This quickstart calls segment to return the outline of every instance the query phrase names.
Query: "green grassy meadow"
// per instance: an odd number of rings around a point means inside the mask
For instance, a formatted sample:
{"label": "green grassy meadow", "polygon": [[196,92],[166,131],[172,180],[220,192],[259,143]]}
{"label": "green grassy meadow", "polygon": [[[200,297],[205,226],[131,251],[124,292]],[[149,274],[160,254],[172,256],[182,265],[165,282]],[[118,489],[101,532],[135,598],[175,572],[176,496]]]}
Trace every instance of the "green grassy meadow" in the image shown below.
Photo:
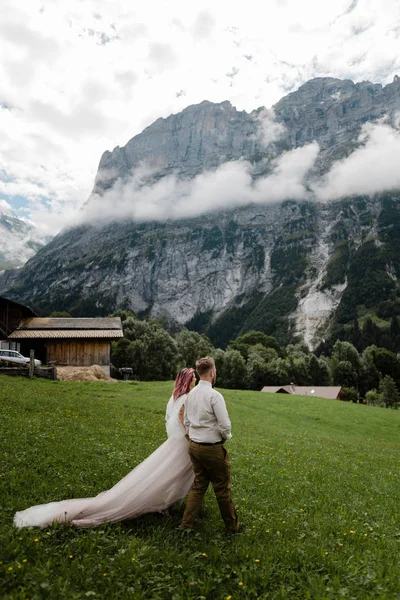
{"label": "green grassy meadow", "polygon": [[247,532],[238,536],[226,536],[212,490],[207,493],[204,513],[194,534],[188,536],[176,529],[181,516],[146,515],[134,521],[82,530],[63,526],[46,529],[13,529],[13,513],[34,504],[74,497],[93,496],[113,485],[165,440],[164,411],[173,384],[169,382],[75,383],[0,377],[0,599],[20,600],[52,599],[218,599],[400,599],[400,412],[329,400],[238,391],[223,391],[233,424],[233,438],[227,446],[232,460],[233,495]]}

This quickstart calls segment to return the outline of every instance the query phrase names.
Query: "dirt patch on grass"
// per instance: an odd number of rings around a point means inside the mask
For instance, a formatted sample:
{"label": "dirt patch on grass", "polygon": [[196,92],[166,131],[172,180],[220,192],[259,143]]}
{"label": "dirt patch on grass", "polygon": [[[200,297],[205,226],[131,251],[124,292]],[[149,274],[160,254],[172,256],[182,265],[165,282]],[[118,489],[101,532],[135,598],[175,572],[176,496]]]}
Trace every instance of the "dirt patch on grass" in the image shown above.
{"label": "dirt patch on grass", "polygon": [[57,375],[57,379],[65,381],[99,381],[116,382],[117,380],[113,379],[107,375],[101,367],[97,365],[95,365],[88,367],[78,367],[74,366],[56,367]]}

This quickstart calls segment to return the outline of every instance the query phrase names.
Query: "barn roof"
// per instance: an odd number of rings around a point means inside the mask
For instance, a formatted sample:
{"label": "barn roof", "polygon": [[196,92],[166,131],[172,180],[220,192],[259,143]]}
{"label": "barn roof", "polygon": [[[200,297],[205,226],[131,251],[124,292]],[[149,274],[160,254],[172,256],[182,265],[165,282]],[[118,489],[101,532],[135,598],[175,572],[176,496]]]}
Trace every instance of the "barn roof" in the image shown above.
{"label": "barn roof", "polygon": [[117,339],[123,337],[122,325],[120,317],[109,317],[105,318],[31,318],[23,320],[20,325],[9,337],[9,339],[65,339],[98,338]]}
{"label": "barn roof", "polygon": [[120,329],[122,328],[120,317],[88,318],[55,318],[51,317],[41,318],[36,317],[23,320],[17,330],[42,330],[46,329],[61,330],[87,330]]}
{"label": "barn roof", "polygon": [[289,385],[285,386],[266,386],[262,388],[261,392],[280,393],[285,393],[289,394],[302,395],[313,396],[331,399],[337,399],[342,389],[341,386],[294,386]]}
{"label": "barn roof", "polygon": [[109,330],[104,329],[102,330],[78,330],[16,330],[10,335],[8,339],[80,339],[84,338],[91,339],[98,338],[102,339],[106,338],[115,339],[123,337],[123,332],[115,329]]}

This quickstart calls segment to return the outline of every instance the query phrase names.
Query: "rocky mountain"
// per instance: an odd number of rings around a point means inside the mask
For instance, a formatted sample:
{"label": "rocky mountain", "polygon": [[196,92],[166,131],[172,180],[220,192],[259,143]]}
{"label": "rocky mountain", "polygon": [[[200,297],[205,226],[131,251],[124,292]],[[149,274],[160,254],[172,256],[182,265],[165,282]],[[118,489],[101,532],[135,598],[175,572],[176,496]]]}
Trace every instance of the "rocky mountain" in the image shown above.
{"label": "rocky mountain", "polygon": [[[325,337],[336,323],[347,324],[370,315],[384,323],[400,312],[398,239],[400,234],[397,192],[350,196],[331,202],[320,202],[312,191],[312,181],[328,172],[336,164],[350,156],[360,145],[360,132],[366,123],[384,123],[395,126],[400,108],[400,81],[397,77],[387,86],[327,78],[313,79],[275,104],[272,112],[261,108],[251,113],[236,110],[228,101],[217,105],[207,101],[155,122],[125,145],[103,154],[89,205],[101,216],[110,193],[117,218],[88,223],[60,233],[18,272],[8,271],[0,275],[0,293],[6,291],[9,297],[32,304],[44,313],[54,310],[67,310],[76,316],[105,315],[118,308],[129,308],[139,315],[164,319],[173,327],[185,325],[208,333],[215,343],[223,345],[239,333],[255,328],[276,336],[284,344],[300,336],[312,347]],[[233,164],[233,175],[245,160],[255,185],[270,174],[283,185],[293,174],[280,160],[296,149],[306,148],[310,144],[318,144],[319,151],[306,177],[303,197],[296,196],[296,186],[289,189],[285,200],[278,202],[268,186],[259,188],[256,202],[249,196],[241,203],[219,205],[217,193],[214,210],[207,197],[211,188],[189,195],[181,219],[153,217],[136,221],[121,216],[120,203],[134,208],[152,186],[175,179],[167,199],[173,208],[177,186],[187,184],[208,173],[218,173],[221,168]],[[145,164],[149,167],[133,182],[132,175]],[[135,184],[135,194],[126,198],[126,192]],[[196,209],[204,203],[208,210],[203,214]],[[147,198],[150,205],[154,195]]]}
{"label": "rocky mountain", "polygon": [[0,271],[21,266],[41,248],[49,239],[44,240],[32,225],[18,218],[17,214],[13,211],[5,201],[0,200]]}

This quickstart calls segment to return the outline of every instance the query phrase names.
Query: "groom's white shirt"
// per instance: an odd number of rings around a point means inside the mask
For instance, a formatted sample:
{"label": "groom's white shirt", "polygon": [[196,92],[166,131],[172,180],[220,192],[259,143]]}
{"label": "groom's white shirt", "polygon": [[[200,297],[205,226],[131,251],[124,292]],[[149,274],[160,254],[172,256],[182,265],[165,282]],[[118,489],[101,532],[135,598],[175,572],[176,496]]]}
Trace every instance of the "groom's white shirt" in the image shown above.
{"label": "groom's white shirt", "polygon": [[231,425],[224,398],[220,393],[213,389],[212,385],[208,381],[200,380],[195,388],[189,393],[185,403],[184,423],[190,439],[195,442],[204,443],[213,443],[232,438],[231,429]]}

